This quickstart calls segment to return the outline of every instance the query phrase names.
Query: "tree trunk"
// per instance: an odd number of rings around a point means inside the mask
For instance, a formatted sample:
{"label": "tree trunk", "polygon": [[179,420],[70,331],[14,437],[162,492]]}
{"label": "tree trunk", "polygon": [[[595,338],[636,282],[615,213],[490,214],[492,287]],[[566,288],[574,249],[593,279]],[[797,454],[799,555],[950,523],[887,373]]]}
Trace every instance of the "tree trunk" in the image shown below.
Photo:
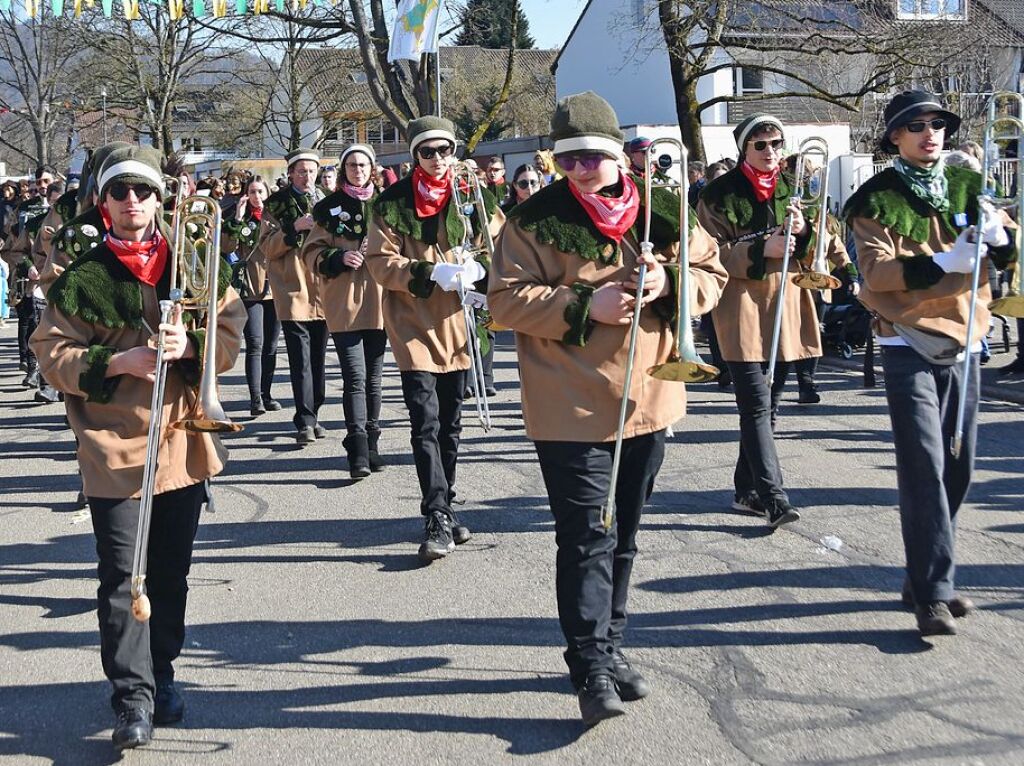
{"label": "tree trunk", "polygon": [[699,102],[696,91],[697,80],[687,78],[686,62],[674,52],[677,48],[671,42],[668,47],[670,69],[672,77],[678,124],[681,132],[681,139],[689,153],[689,159],[706,162],[706,157],[703,142]]}

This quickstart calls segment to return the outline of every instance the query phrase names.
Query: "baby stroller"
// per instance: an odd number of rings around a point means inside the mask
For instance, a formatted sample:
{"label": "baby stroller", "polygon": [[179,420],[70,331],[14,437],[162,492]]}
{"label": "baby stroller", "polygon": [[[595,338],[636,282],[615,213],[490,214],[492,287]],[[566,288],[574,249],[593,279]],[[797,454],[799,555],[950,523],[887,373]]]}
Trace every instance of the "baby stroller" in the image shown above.
{"label": "baby stroller", "polygon": [[843,269],[837,269],[833,274],[843,282],[842,286],[832,291],[832,304],[825,304],[822,320],[822,342],[826,350],[834,351],[846,359],[852,359],[854,350],[866,346],[870,332],[871,314],[853,295],[851,289],[853,278]]}

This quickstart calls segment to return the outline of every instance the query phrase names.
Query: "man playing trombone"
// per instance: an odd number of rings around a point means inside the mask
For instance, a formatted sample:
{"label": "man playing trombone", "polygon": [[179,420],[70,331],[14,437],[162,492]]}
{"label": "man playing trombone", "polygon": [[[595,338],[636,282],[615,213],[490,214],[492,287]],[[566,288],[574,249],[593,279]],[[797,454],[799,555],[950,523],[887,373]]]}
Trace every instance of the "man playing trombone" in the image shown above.
{"label": "man playing trombone", "polygon": [[[375,200],[364,265],[383,290],[384,323],[401,377],[404,399],[410,415],[413,454],[422,496],[420,510],[425,519],[424,538],[419,550],[420,559],[429,561],[445,557],[470,537],[469,529],[458,521],[452,506],[461,424],[461,410],[474,339],[468,334],[459,292],[487,278],[483,265],[460,250],[467,231],[453,198],[452,169],[456,144],[454,125],[447,119],[429,116],[410,121],[407,131],[410,152],[416,165],[413,173],[389,187]],[[482,189],[491,235],[495,237],[505,219],[490,193]]]}
{"label": "man playing trombone", "polygon": [[[957,131],[961,118],[942,107],[937,97],[924,91],[907,91],[895,96],[886,109],[881,149],[898,156],[890,167],[863,184],[847,203],[844,214],[853,231],[864,285],[860,300],[875,313],[875,335],[880,346],[895,449],[900,512],[906,558],[906,576],[902,595],[905,606],[914,608],[921,635],[955,634],[955,619],[972,611],[972,601],[954,591],[954,537],[957,513],[967,493],[973,468],[979,386],[977,358],[989,324],[991,292],[987,278],[977,285],[979,258],[989,257],[1002,268],[1015,258],[1015,249],[1001,212],[979,204],[985,183],[980,173],[943,164],[940,153],[947,138]],[[968,363],[968,378],[963,375],[962,361]],[[962,413],[960,433],[955,425]]]}
{"label": "man playing trombone", "polygon": [[[628,589],[642,507],[650,495],[664,455],[666,428],[685,414],[685,392],[678,384],[648,376],[646,370],[667,360],[672,350],[678,284],[662,264],[680,251],[680,229],[688,233],[690,267],[679,281],[694,313],[705,313],[716,304],[726,280],[715,243],[691,216],[680,222],[681,198],[664,189],[655,189],[650,228],[646,226],[644,178],[637,181],[618,167],[623,138],[612,106],[590,91],[560,100],[550,125],[556,160],[566,176],[515,207],[497,244],[488,300],[495,322],[515,330],[522,382],[523,412],[528,436],[534,441],[554,517],[557,544],[556,589],[559,620],[568,646],[564,654],[584,722],[589,725],[624,712],[622,702],[646,697],[650,687],[622,654]],[[639,266],[647,267],[640,304],[635,306]],[[646,239],[653,239],[649,255],[641,251]],[[614,506],[614,518],[604,513],[608,505]]]}
{"label": "man playing trombone", "polygon": [[[708,183],[699,199],[697,213],[701,223],[720,245],[722,262],[729,274],[729,281],[712,316],[722,356],[732,376],[740,419],[739,455],[734,473],[734,510],[760,514],[773,529],[800,518],[783,488],[783,477],[773,437],[773,413],[770,382],[765,379],[765,368],[773,353],[773,323],[782,318],[775,354],[784,363],[822,355],[818,318],[810,291],[787,288],[781,309],[778,304],[783,281],[782,266],[788,251],[791,272],[799,271],[798,259],[805,255],[811,234],[799,205],[790,201],[793,190],[780,168],[785,144],[783,123],[771,115],[754,115],[741,122],[734,130],[740,161],[736,168]],[[783,233],[791,216],[790,238]]]}
{"label": "man playing trombone", "polygon": [[[97,173],[100,207],[111,228],[97,247],[74,261],[49,288],[47,307],[32,342],[47,380],[64,394],[68,420],[78,440],[79,464],[90,509],[99,560],[98,607],[103,668],[113,687],[111,701],[117,716],[112,740],[119,749],[141,746],[151,741],[152,725],[177,722],[183,715],[184,703],[174,686],[173,665],[183,644],[188,571],[207,479],[222,471],[227,453],[216,436],[168,429],[159,442],[159,459],[146,448],[158,352],[149,344],[155,333],[163,335],[167,383],[160,417],[163,423],[179,422],[191,410],[204,364],[213,363],[220,372],[231,368],[238,353],[245,311],[233,290],[225,286],[216,319],[216,360],[202,359],[205,329],[187,327],[180,314],[162,325],[159,301],[168,299],[175,260],[158,222],[164,188],[158,153],[149,149],[130,147],[114,150]],[[145,623],[132,618],[131,578],[144,470],[156,465],[147,582],[153,617]]]}

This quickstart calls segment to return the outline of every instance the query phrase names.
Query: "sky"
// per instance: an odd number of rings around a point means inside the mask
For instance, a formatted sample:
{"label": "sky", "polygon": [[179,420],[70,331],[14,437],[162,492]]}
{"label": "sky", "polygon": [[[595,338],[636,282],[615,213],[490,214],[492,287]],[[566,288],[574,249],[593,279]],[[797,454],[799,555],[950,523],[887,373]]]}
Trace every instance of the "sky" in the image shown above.
{"label": "sky", "polygon": [[[564,43],[587,1],[585,0],[520,0],[521,6],[529,22],[531,35],[535,38],[537,48],[544,49],[560,48]],[[442,25],[445,17],[441,17]]]}

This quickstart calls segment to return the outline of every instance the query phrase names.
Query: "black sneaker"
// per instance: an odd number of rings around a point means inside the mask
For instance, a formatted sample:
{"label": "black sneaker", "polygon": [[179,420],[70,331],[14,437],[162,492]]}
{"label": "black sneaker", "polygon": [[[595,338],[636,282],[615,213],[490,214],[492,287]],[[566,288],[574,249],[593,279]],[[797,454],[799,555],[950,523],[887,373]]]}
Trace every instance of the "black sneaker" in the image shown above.
{"label": "black sneaker", "polygon": [[955,621],[946,602],[938,601],[922,606],[918,606],[915,610],[918,628],[921,636],[944,635],[955,635],[957,631]]}
{"label": "black sneaker", "polygon": [[300,447],[309,445],[315,442],[317,437],[314,431],[313,427],[306,427],[299,430],[296,435],[296,441]]}
{"label": "black sneaker", "polygon": [[450,515],[451,519],[453,540],[456,545],[461,545],[470,540],[472,536],[470,529],[460,522],[453,510]]}
{"label": "black sneaker", "polygon": [[453,538],[451,518],[445,513],[440,511],[435,511],[427,517],[425,524],[424,540],[419,549],[418,554],[421,560],[431,561],[445,557],[455,550],[455,543]]}
{"label": "black sneaker", "polygon": [[181,695],[177,690],[172,680],[156,681],[156,690],[154,698],[154,706],[153,722],[157,725],[167,725],[182,721],[185,709],[185,704]]}
{"label": "black sneaker", "polygon": [[771,528],[776,529],[782,526],[796,521],[800,519],[800,515],[787,501],[779,499],[775,499],[766,505],[764,513],[766,521]]}
{"label": "black sneaker", "polygon": [[250,413],[252,417],[257,417],[266,413],[266,409],[262,401],[258,400],[252,400],[250,406]]}
{"label": "black sneaker", "polygon": [[270,412],[279,411],[282,409],[282,405],[277,401],[271,398],[264,398],[262,404],[266,411]]}
{"label": "black sneaker", "polygon": [[649,684],[638,671],[633,668],[621,651],[615,651],[613,659],[615,678],[620,697],[624,701],[635,701],[648,696],[651,690]]}
{"label": "black sneaker", "polygon": [[732,510],[760,516],[764,516],[764,506],[756,492],[752,490],[742,496],[738,495],[734,495],[734,500],[731,506]]}
{"label": "black sneaker", "polygon": [[811,386],[800,390],[798,399],[798,403],[803,404],[820,404],[821,398],[815,387]]}
{"label": "black sneaker", "polygon": [[316,439],[321,439],[326,438],[328,434],[328,430],[323,426],[318,423],[313,426],[313,431]]}
{"label": "black sneaker", "polygon": [[603,720],[625,714],[625,708],[617,690],[615,680],[611,675],[605,672],[590,675],[584,684],[578,691],[578,702],[582,719],[585,725],[592,726]]}
{"label": "black sneaker", "polygon": [[119,750],[129,749],[144,746],[151,742],[153,734],[152,714],[146,710],[139,708],[125,708],[118,713],[117,721],[113,730],[112,739],[115,747]]}
{"label": "black sneaker", "polygon": [[22,381],[22,386],[26,388],[33,389],[38,388],[40,381],[38,370],[31,370]]}
{"label": "black sneaker", "polygon": [[45,383],[34,395],[34,401],[45,404],[51,404],[59,402],[61,398],[61,394],[54,388]]}
{"label": "black sneaker", "polygon": [[[955,592],[953,596],[946,602],[951,615],[955,618],[964,618],[976,609],[975,603],[968,597]],[[901,602],[905,608],[913,610],[915,609],[916,604],[909,578],[905,578],[901,592]]]}

